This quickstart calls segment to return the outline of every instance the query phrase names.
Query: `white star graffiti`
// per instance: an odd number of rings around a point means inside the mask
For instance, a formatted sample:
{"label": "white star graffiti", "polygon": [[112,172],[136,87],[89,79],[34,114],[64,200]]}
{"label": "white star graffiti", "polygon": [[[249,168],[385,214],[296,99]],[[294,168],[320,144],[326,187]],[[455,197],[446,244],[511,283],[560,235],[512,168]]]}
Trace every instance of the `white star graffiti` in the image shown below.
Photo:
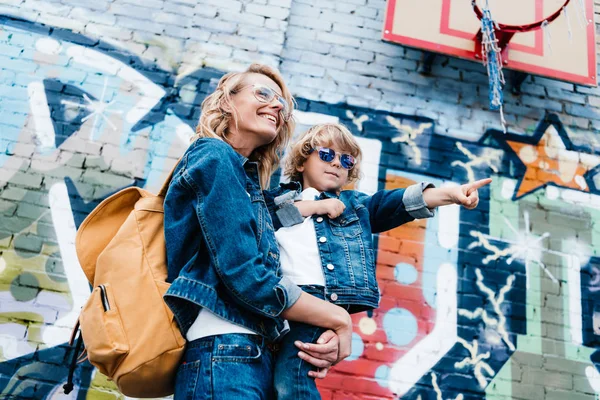
{"label": "white star graffiti", "polygon": [[470,151],[460,142],[456,142],[457,148],[465,155],[469,158],[469,162],[457,161],[451,162],[451,166],[456,166],[463,167],[467,172],[469,182],[475,181],[475,175],[473,169],[473,167],[479,166],[485,164],[487,164],[492,171],[496,173],[498,172],[498,168],[491,162],[498,161],[501,156],[501,152],[499,151],[488,149],[483,155],[479,156],[475,155]]}
{"label": "white star graffiti", "polygon": [[[527,278],[527,288],[531,287],[529,283],[530,278],[529,267],[532,261],[539,266],[554,283],[558,283],[558,281],[548,269],[541,259],[543,252],[569,256],[568,254],[549,250],[538,245],[542,241],[551,236],[549,232],[545,232],[540,236],[532,235],[529,218],[529,214],[526,210],[523,214],[525,226],[525,232],[521,233],[515,228],[507,218],[503,216],[504,221],[506,225],[514,234],[517,240],[511,240],[495,237],[476,231],[470,231],[471,236],[475,237],[479,240],[470,244],[467,248],[470,249],[481,246],[494,253],[488,256],[483,259],[483,264],[487,264],[491,261],[497,260],[503,257],[508,257],[506,262],[509,266],[516,259],[521,259],[525,261],[526,274]],[[489,241],[497,241],[506,243],[511,245],[507,249],[501,250],[497,247],[492,245]]]}
{"label": "white star graffiti", "polygon": [[422,123],[416,128],[409,125],[404,125],[397,119],[387,115],[386,119],[388,123],[398,130],[402,134],[393,138],[392,139],[392,143],[406,143],[413,151],[415,155],[415,163],[420,166],[421,160],[422,155],[421,151],[415,142],[416,137],[423,134],[425,130],[432,127],[432,123]]}
{"label": "white star graffiti", "polygon": [[355,125],[359,131],[363,132],[363,123],[369,120],[368,116],[364,114],[359,117],[357,117],[349,110],[347,110],[346,113],[347,117],[350,118]]}
{"label": "white star graffiti", "polygon": [[97,101],[91,100],[88,95],[84,93],[83,97],[87,104],[83,104],[66,100],[61,101],[62,104],[71,106],[80,109],[84,109],[90,111],[90,114],[83,118],[81,122],[85,122],[94,116],[94,123],[90,135],[90,139],[94,138],[99,118],[102,118],[105,122],[109,124],[113,131],[117,131],[117,128],[107,116],[107,114],[122,114],[122,110],[114,110],[108,109],[117,101],[115,99],[107,103],[105,100],[106,91],[108,83],[108,78],[105,77],[102,93],[100,99]]}
{"label": "white star graffiti", "polygon": [[502,339],[507,345],[511,351],[515,351],[515,346],[510,340],[506,327],[506,317],[502,311],[501,306],[505,299],[505,294],[510,291],[516,278],[515,275],[508,276],[505,286],[500,289],[497,295],[483,283],[483,276],[480,269],[478,267],[475,271],[477,278],[476,284],[481,291],[486,294],[498,318],[491,317],[483,308],[479,307],[472,312],[467,310],[461,309],[458,310],[459,315],[463,316],[472,320],[476,319],[480,317],[486,326],[491,328],[495,328]]}
{"label": "white star graffiti", "polygon": [[468,350],[471,357],[467,357],[463,360],[455,363],[455,368],[463,369],[469,366],[474,366],[474,374],[481,388],[485,388],[487,384],[487,380],[483,373],[486,372],[490,378],[495,375],[495,371],[483,359],[489,359],[490,355],[489,352],[478,354],[478,342],[474,339],[472,345],[463,339],[458,337],[458,342],[462,344],[464,348]]}

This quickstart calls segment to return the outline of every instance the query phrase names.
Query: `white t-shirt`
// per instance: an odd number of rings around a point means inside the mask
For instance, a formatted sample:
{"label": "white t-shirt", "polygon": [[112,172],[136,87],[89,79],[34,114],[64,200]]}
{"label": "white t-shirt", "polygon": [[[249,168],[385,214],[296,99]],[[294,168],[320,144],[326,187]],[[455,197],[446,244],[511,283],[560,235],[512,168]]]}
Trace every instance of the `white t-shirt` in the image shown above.
{"label": "white t-shirt", "polygon": [[[283,227],[274,233],[279,246],[281,268],[283,276],[290,278],[296,285],[316,285],[325,286],[325,279],[321,264],[313,218],[314,217],[310,216],[304,219],[303,223],[288,227]],[[320,194],[315,188],[308,188],[301,193],[302,200],[314,200]]]}

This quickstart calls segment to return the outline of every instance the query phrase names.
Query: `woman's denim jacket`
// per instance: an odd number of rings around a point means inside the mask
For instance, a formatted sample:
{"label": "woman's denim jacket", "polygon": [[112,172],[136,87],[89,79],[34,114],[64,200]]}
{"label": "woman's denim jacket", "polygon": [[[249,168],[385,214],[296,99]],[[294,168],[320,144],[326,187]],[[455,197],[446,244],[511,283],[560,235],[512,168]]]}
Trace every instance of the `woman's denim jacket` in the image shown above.
{"label": "woman's denim jacket", "polygon": [[[350,313],[373,309],[378,306],[380,295],[376,278],[374,250],[372,234],[389,230],[418,218],[432,217],[434,213],[427,208],[422,196],[423,190],[434,185],[424,182],[410,186],[406,189],[382,190],[371,196],[354,190],[345,190],[339,194],[323,192],[318,199],[337,198],[346,205],[344,212],[336,218],[330,219],[325,215],[313,218],[316,233],[317,243],[326,285],[325,294],[328,300],[335,304],[347,306]],[[296,207],[292,205],[301,192],[300,183],[291,182],[264,193],[269,211],[276,222],[275,229],[279,229],[282,225],[287,226],[299,223],[303,220]]]}
{"label": "woman's denim jacket", "polygon": [[164,227],[168,268],[167,280],[171,285],[163,298],[173,312],[184,336],[196,318],[201,307],[205,307],[220,317],[261,334],[271,340],[275,340],[289,329],[286,321],[280,316],[281,312],[295,303],[301,294],[301,289],[289,280],[280,276],[278,247],[274,235],[273,223],[267,209],[259,183],[258,166],[233,150],[231,146],[218,139],[201,138],[191,144],[176,169],[165,198]]}

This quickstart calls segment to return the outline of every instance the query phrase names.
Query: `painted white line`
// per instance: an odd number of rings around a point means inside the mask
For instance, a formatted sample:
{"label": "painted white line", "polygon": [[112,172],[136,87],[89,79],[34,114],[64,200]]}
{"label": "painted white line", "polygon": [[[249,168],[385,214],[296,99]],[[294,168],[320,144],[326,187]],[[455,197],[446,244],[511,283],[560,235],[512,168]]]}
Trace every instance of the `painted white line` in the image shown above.
{"label": "painted white line", "polygon": [[446,263],[440,266],[437,276],[436,317],[435,325],[431,333],[408,351],[402,358],[398,360],[392,368],[389,375],[389,388],[397,395],[401,397],[406,393],[447,354],[457,341],[457,272],[453,265]]}
{"label": "painted white line", "polygon": [[[54,324],[56,326],[71,326],[77,318],[83,305],[89,296],[90,292],[88,281],[80,265],[76,255],[75,246],[76,227],[71,208],[67,189],[66,185],[63,182],[54,184],[50,189],[49,194],[49,200],[53,224],[55,230],[65,274],[67,278],[71,295],[72,295],[73,303],[71,310],[65,313],[59,313],[59,317]],[[44,330],[43,338],[45,343],[49,345],[53,345],[65,342],[69,340],[68,332],[64,331],[66,335],[58,334]]]}
{"label": "painted white line", "polygon": [[50,151],[55,149],[55,133],[44,85],[42,82],[37,81],[29,83],[28,88],[28,92],[30,107],[30,111],[34,121],[35,127],[34,135],[35,135],[38,145],[38,150],[43,153]]}

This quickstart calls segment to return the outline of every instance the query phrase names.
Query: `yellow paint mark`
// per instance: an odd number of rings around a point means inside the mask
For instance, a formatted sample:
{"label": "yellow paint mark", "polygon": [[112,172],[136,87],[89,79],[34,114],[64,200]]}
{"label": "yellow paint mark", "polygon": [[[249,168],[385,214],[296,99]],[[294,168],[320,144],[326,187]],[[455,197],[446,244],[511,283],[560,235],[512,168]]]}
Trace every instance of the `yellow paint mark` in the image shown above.
{"label": "yellow paint mark", "polygon": [[371,335],[376,332],[377,326],[377,325],[374,319],[372,318],[367,317],[363,317],[359,322],[359,327],[360,331],[366,335]]}

